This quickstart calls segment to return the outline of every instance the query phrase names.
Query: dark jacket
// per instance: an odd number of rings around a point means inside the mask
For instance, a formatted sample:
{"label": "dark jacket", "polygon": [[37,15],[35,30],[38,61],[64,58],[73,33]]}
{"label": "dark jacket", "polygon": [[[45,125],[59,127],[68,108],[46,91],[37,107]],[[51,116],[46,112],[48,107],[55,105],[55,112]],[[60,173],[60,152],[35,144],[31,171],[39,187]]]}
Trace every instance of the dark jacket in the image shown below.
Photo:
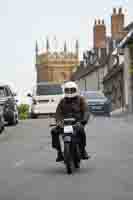
{"label": "dark jacket", "polygon": [[84,98],[85,97],[78,96],[74,98],[63,98],[58,105],[56,111],[56,121],[59,121],[65,119],[63,118],[67,118],[72,117],[77,119],[77,121],[86,121],[86,124],[88,120],[90,115],[89,111],[88,106]]}

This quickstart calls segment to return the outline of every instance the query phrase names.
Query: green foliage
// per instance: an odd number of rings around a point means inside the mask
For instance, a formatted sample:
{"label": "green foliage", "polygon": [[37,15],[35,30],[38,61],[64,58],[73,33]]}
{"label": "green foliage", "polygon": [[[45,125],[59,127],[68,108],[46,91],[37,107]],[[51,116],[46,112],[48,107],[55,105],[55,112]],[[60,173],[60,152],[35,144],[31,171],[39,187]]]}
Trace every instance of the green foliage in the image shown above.
{"label": "green foliage", "polygon": [[133,74],[133,66],[132,64],[129,68],[129,73],[132,74]]}
{"label": "green foliage", "polygon": [[20,104],[18,107],[19,119],[20,119],[24,120],[29,118],[29,105],[25,104]]}
{"label": "green foliage", "polygon": [[128,44],[128,48],[131,48],[129,49],[133,48],[133,42],[131,42]]}

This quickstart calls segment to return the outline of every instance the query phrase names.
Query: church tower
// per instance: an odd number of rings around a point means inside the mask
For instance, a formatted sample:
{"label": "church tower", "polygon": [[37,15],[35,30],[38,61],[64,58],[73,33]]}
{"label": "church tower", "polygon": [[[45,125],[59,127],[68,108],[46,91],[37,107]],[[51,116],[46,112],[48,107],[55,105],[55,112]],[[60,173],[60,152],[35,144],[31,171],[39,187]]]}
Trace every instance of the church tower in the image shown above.
{"label": "church tower", "polygon": [[68,50],[67,47],[66,41],[64,42],[64,46],[63,51],[57,51],[57,48],[53,53],[50,49],[49,39],[47,37],[46,42],[46,51],[41,53],[39,52],[38,51],[38,46],[36,43],[36,53],[37,57],[36,61],[37,77],[37,82],[45,82],[43,81],[49,82],[53,82],[62,83],[65,81],[70,80],[74,69],[78,66],[79,66],[79,45],[77,40],[76,42],[74,52]]}

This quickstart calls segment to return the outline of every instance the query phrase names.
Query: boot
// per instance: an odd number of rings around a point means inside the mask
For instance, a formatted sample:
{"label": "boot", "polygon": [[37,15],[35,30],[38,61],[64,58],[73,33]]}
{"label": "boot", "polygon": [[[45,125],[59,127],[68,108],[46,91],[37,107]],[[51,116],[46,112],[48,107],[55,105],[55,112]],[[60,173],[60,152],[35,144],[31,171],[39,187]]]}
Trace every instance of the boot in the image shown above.
{"label": "boot", "polygon": [[85,151],[85,147],[81,153],[81,158],[84,160],[90,159],[92,157],[90,156],[89,156],[86,150]]}
{"label": "boot", "polygon": [[61,151],[58,151],[57,154],[56,162],[60,162],[64,160],[64,159],[63,155]]}

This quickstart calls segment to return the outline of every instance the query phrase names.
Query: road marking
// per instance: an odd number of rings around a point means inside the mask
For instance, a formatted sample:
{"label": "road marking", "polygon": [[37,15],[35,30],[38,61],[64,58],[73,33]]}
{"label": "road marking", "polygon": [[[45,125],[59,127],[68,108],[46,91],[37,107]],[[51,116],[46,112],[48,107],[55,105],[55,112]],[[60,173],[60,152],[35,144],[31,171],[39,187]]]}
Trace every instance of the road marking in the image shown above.
{"label": "road marking", "polygon": [[19,160],[21,161],[17,161],[15,164],[15,167],[19,167],[23,165],[24,164],[24,160]]}

